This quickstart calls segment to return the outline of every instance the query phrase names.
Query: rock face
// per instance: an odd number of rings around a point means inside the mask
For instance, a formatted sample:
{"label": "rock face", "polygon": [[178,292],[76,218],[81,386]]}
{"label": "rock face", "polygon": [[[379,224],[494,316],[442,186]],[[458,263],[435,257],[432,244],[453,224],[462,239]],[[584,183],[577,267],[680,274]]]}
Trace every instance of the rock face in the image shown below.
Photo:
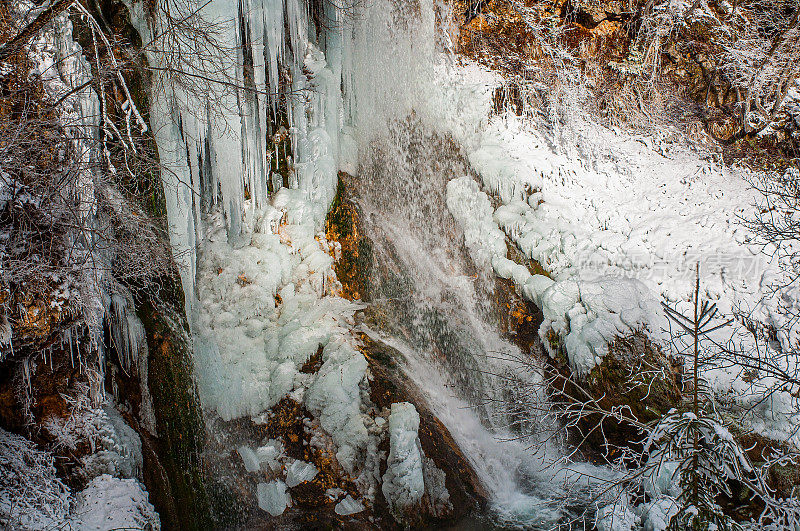
{"label": "rock face", "polygon": [[[433,414],[421,394],[403,373],[396,361],[402,356],[391,347],[360,334],[362,352],[369,362],[370,382],[370,400],[375,408],[388,413],[388,437],[384,436],[378,449],[384,456],[381,465],[381,488],[372,511],[379,518],[386,512],[382,525],[433,526],[457,521],[484,506],[488,496],[471,466],[444,425]],[[373,243],[364,235],[358,210],[351,198],[351,176],[341,173],[337,195],[327,219],[328,240],[339,244],[337,260],[334,265],[337,277],[343,286],[342,297],[369,300],[372,295]],[[366,312],[372,320],[383,320],[382,313],[371,306]],[[519,324],[515,317],[508,324],[509,329],[519,329]],[[526,317],[520,313],[519,317],[525,322]]]}
{"label": "rock face", "polygon": [[[681,364],[673,363],[642,331],[636,331],[630,336],[614,340],[602,362],[583,379],[576,380],[564,359],[553,359],[551,365],[557,373],[553,386],[557,402],[572,407],[581,402],[591,400],[595,406],[605,411],[619,411],[621,416],[639,423],[647,423],[660,418],[681,401]],[[602,416],[598,414],[582,415],[573,431],[572,436],[589,458],[594,458],[614,451],[614,447],[636,446],[642,435],[633,423]]]}
{"label": "rock face", "polygon": [[[205,428],[192,374],[191,348],[186,321],[182,313],[164,304],[157,306],[150,299],[144,299],[137,311],[145,329],[149,355],[148,366],[149,389],[155,409],[157,437],[146,437],[147,445],[145,472],[145,481],[166,528],[207,529],[211,521],[210,507],[203,480],[201,456],[204,444]],[[182,308],[182,292],[179,279],[165,279],[164,287],[173,289],[161,294],[167,300],[176,301],[177,308]]]}
{"label": "rock face", "polygon": [[[371,383],[371,398],[376,407],[392,409],[389,418],[389,453],[387,469],[383,476],[385,486],[387,478],[391,486],[382,488],[391,512],[408,525],[431,525],[457,521],[485,505],[488,495],[474,471],[445,426],[433,415],[419,391],[402,373],[395,360],[402,356],[391,347],[362,336],[373,379]],[[404,460],[411,453],[413,458],[404,465],[396,464]],[[420,466],[409,466],[410,461]],[[420,474],[423,486],[420,490]],[[416,427],[416,438],[412,435]],[[420,459],[416,460],[417,451]]]}
{"label": "rock face", "polygon": [[347,183],[352,177],[340,171],[336,195],[326,220],[326,236],[328,241],[337,243],[336,254],[334,268],[337,278],[342,284],[341,296],[350,300],[364,299],[367,291],[367,280],[370,274],[371,266],[371,242],[361,234],[358,211],[349,196]]}

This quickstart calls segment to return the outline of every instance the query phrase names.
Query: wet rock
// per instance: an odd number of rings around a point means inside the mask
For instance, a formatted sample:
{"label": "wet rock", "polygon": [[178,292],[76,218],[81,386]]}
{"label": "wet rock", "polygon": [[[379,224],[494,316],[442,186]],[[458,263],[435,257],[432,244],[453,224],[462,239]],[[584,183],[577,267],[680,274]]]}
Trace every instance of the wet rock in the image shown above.
{"label": "wet rock", "polygon": [[[476,474],[447,429],[430,410],[420,392],[404,375],[395,360],[402,356],[391,347],[362,336],[365,351],[372,375],[371,388],[371,399],[378,408],[391,408],[393,403],[406,402],[413,404],[419,415],[418,439],[424,456],[423,475],[428,476],[425,487],[426,492],[412,519],[414,525],[438,525],[459,520],[486,505],[488,494]],[[442,500],[442,496],[437,493],[437,486],[441,488],[442,482],[449,495],[450,508]]]}
{"label": "wet rock", "polygon": [[[160,298],[153,300],[145,297],[136,311],[145,328],[148,351],[148,383],[155,410],[157,436],[153,438],[143,433],[144,438],[151,439],[147,447],[153,451],[144,453],[151,458],[145,461],[145,479],[153,501],[162,516],[162,523],[166,528],[203,529],[210,527],[211,517],[210,505],[204,483],[202,457],[205,435],[205,427],[193,378],[191,348],[186,320],[182,310],[183,296],[177,275],[164,281]],[[165,300],[175,304],[170,306]]]}
{"label": "wet rock", "polygon": [[340,171],[336,195],[326,220],[326,239],[330,242],[335,242],[335,258],[334,269],[338,279],[343,286],[339,295],[350,300],[366,299],[372,262],[372,249],[371,242],[362,233],[358,210],[349,195],[350,187],[346,184],[353,178]]}

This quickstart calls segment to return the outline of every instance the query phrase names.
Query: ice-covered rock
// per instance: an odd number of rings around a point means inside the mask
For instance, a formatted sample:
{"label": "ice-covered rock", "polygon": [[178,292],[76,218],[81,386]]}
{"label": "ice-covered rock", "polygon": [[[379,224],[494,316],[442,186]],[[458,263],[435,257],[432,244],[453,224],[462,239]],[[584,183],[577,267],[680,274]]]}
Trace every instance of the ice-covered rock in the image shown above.
{"label": "ice-covered rock", "polygon": [[304,482],[310,481],[316,477],[318,470],[314,464],[298,460],[294,460],[287,466],[286,480],[286,484],[290,489]]}
{"label": "ice-covered rock", "polygon": [[505,235],[498,227],[492,218],[493,210],[488,195],[480,190],[477,182],[468,176],[464,176],[449,181],[447,185],[447,207],[464,230],[465,242],[476,263],[482,266],[489,266],[495,256],[505,256],[506,252]]}
{"label": "ice-covered rock", "polygon": [[647,330],[651,337],[658,340],[667,326],[659,303],[646,286],[636,279],[604,277],[589,281],[568,280],[557,282],[531,277],[522,293],[540,305],[545,317],[540,328],[540,335],[551,354],[555,354],[554,348],[547,339],[547,335],[552,329],[562,341],[572,369],[579,375],[584,376],[600,363],[608,352],[608,348],[615,338],[628,336],[636,330]]}
{"label": "ice-covered rock", "polygon": [[624,497],[614,503],[599,508],[595,517],[595,526],[598,531],[632,531],[638,527],[639,523],[639,518],[632,510]]}
{"label": "ice-covered rock", "polygon": [[654,499],[663,496],[670,496],[675,497],[679,495],[681,491],[680,484],[680,476],[678,470],[679,464],[677,461],[661,460],[657,454],[651,458],[647,465],[647,473],[644,479],[644,486],[646,494]]}
{"label": "ice-covered rock", "polygon": [[344,516],[346,516],[358,513],[364,510],[364,505],[359,501],[355,499],[348,494],[344,499],[337,503],[334,509],[337,514]]}
{"label": "ice-covered rock", "polygon": [[639,514],[641,518],[644,531],[666,531],[669,526],[670,520],[680,511],[680,507],[674,498],[667,496],[662,496],[648,503],[637,506],[636,510]]}
{"label": "ice-covered rock", "polygon": [[433,460],[423,455],[423,473],[425,489],[425,493],[433,516],[442,517],[448,514],[452,511],[453,507],[450,501],[450,494],[446,486],[446,473],[442,470],[438,468]]}
{"label": "ice-covered rock", "polygon": [[277,479],[267,483],[258,483],[257,488],[258,507],[267,512],[273,516],[280,516],[290,504],[290,498],[286,488],[286,484],[282,481]]}
{"label": "ice-covered rock", "polygon": [[338,447],[337,459],[349,474],[359,469],[360,465],[357,458],[367,447],[369,435],[361,416],[360,406],[361,402],[359,384],[365,376],[367,368],[367,362],[363,355],[351,346],[347,340],[342,338],[331,340],[325,347],[322,354],[323,362],[305,396],[306,408],[318,417],[323,428],[332,436]]}

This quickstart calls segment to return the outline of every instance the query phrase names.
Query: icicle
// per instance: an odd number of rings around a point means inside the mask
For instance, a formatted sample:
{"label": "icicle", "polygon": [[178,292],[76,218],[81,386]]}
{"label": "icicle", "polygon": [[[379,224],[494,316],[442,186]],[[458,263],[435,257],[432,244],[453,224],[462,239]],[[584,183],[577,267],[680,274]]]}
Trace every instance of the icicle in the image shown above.
{"label": "icicle", "polygon": [[30,370],[30,359],[26,357],[22,360],[23,372],[23,376],[24,382],[26,386],[27,392],[27,396],[29,400],[32,395],[31,368]]}
{"label": "icicle", "polygon": [[269,83],[270,103],[273,115],[273,119],[277,119],[277,95],[279,88],[279,63],[284,61],[283,45],[284,37],[283,0],[262,0],[264,19],[264,36],[265,44],[264,53]]}
{"label": "icicle", "polygon": [[112,340],[120,358],[122,368],[127,371],[138,362],[138,355],[145,341],[145,331],[143,325],[133,311],[133,304],[124,295],[114,294],[111,299],[110,326]]}
{"label": "icicle", "polygon": [[71,368],[75,368],[74,361],[73,343],[72,338],[72,328],[70,328],[65,331],[65,335],[66,341],[69,346],[70,354]]}
{"label": "icicle", "polygon": [[[3,314],[0,318],[0,348],[9,348],[13,355],[13,349],[12,338],[13,332],[9,321],[7,315]],[[3,352],[0,352],[0,361],[2,361],[4,357]]]}

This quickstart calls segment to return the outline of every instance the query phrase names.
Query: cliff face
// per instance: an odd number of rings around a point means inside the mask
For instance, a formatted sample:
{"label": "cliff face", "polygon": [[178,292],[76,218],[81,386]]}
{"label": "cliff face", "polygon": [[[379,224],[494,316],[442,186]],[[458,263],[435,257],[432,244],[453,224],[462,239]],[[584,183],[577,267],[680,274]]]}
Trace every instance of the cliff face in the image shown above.
{"label": "cliff face", "polygon": [[[677,125],[696,140],[711,145],[692,130],[700,130],[722,145],[728,162],[754,156],[771,169],[776,161],[797,156],[800,117],[790,89],[796,75],[786,61],[793,52],[796,23],[789,10],[783,19],[770,13],[771,6],[756,4],[743,6],[722,2],[675,3],[595,0],[498,2],[454,2],[455,24],[459,26],[457,48],[464,55],[505,73],[509,78],[543,83],[553,88],[567,81],[554,78],[557,66],[570,63],[587,75],[592,108],[609,123],[645,127],[657,121]],[[754,84],[774,84],[773,100],[765,101],[764,117],[743,116],[759,105],[743,83],[743,75]],[[750,52],[760,67],[745,74],[737,63],[744,51],[736,42],[750,39],[754,48]],[[751,34],[760,31],[764,42],[757,43]]]}
{"label": "cliff face", "polygon": [[[26,436],[55,457],[59,476],[78,497],[66,505],[73,510],[94,495],[101,474],[111,475],[104,488],[130,493],[137,479],[145,484],[165,526],[207,528],[210,514],[199,471],[204,429],[192,376],[191,349],[180,281],[167,242],[163,221],[164,197],[147,129],[138,109],[147,109],[145,73],[119,68],[121,61],[132,67],[119,44],[136,36],[129,24],[127,10],[119,1],[90,5],[67,3],[54,17],[31,6],[2,6],[2,33],[5,41],[27,26],[32,36],[4,57],[3,86],[0,103],[5,138],[12,139],[2,147],[3,204],[0,218],[3,234],[3,335],[0,359],[0,428]],[[144,492],[142,505],[130,509],[131,521],[123,520],[129,509],[120,505],[118,524],[160,525]],[[17,520],[2,509],[0,519],[12,526]],[[97,74],[105,67],[113,73],[110,79]],[[28,25],[44,16],[50,17],[37,27]],[[76,515],[61,516],[78,526]],[[112,139],[113,131],[129,133]]]}
{"label": "cliff face", "polygon": [[[771,44],[757,72],[728,67],[741,51],[729,37],[756,24],[768,6],[735,6],[722,1],[678,2],[563,0],[421,2],[397,0],[366,10],[364,20],[327,2],[220,2],[212,6],[232,24],[179,24],[186,33],[154,52],[159,25],[176,23],[158,2],[101,1],[71,4],[47,23],[34,23],[40,8],[0,6],[0,41],[7,42],[29,23],[39,29],[0,64],[0,428],[35,441],[48,478],[67,520],[108,481],[132,487],[134,525],[171,528],[331,526],[386,527],[444,525],[487,510],[493,476],[478,466],[496,450],[466,455],[459,417],[437,419],[435,399],[465,398],[472,429],[491,441],[488,395],[510,411],[493,410],[516,438],[535,434],[537,392],[565,411],[580,405],[579,392],[601,409],[629,411],[629,419],[586,414],[569,427],[564,440],[597,461],[634,447],[642,424],[656,421],[684,398],[682,368],[646,337],[640,283],[608,283],[615,293],[572,279],[585,242],[605,263],[630,258],[618,249],[661,253],[666,246],[693,243],[677,229],[635,225],[657,208],[684,214],[684,199],[699,174],[730,175],[694,155],[682,158],[694,174],[653,183],[645,194],[633,189],[661,170],[668,148],[658,145],[659,163],[643,169],[619,159],[654,156],[656,148],[631,148],[605,130],[611,148],[566,130],[572,113],[585,112],[604,124],[649,132],[664,126],[729,161],[750,157],[766,168],[783,169],[797,153],[800,110],[783,78],[795,72],[781,59],[797,29],[796,15],[747,38]],[[440,397],[412,381],[406,353],[374,337],[370,327],[410,340]],[[702,206],[705,243],[729,235],[712,213],[729,189],[722,187]],[[631,220],[613,216],[597,204],[630,194]],[[520,383],[495,348],[546,380]],[[792,469],[776,472],[775,482],[788,493],[798,474]],[[516,495],[536,478],[507,479]],[[678,198],[673,203],[646,202],[666,191]],[[745,77],[770,86],[760,92],[743,86]],[[443,52],[447,68],[426,56]],[[0,525],[18,520],[0,509]],[[630,379],[636,373],[658,373],[653,379]],[[567,337],[583,356],[570,356]],[[777,445],[759,438],[758,449]]]}

